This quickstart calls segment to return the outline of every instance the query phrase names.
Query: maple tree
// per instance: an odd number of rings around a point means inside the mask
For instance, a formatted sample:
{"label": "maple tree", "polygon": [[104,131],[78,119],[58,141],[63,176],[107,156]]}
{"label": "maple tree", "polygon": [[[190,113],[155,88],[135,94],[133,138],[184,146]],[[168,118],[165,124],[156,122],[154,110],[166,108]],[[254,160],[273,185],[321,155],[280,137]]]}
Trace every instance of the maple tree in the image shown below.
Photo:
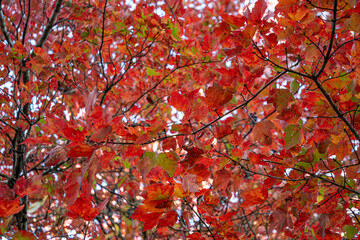
{"label": "maple tree", "polygon": [[185,0],[144,1],[104,0],[0,0],[0,130],[1,157],[0,174],[0,235],[7,239],[337,239],[357,237],[360,226],[359,208],[360,128],[360,2],[356,0],[282,0],[274,1]]}

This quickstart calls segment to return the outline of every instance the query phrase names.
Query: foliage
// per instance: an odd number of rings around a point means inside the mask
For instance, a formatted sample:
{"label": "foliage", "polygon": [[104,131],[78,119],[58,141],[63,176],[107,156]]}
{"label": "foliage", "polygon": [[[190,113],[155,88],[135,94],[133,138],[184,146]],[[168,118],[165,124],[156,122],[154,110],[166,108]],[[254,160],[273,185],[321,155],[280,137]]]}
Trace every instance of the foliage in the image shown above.
{"label": "foliage", "polygon": [[357,237],[360,226],[359,214],[360,122],[360,2],[356,0],[283,0],[275,1],[183,0],[146,1],[104,0],[21,0],[17,1],[1,0],[0,5],[0,105],[0,153],[0,234],[7,239],[312,239],[336,239]]}

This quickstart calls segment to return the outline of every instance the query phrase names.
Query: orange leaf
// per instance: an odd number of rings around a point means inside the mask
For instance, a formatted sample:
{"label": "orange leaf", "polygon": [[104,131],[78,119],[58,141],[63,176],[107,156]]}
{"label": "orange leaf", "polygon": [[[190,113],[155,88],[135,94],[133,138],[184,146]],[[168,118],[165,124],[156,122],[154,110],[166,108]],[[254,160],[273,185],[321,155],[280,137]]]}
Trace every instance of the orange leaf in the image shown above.
{"label": "orange leaf", "polygon": [[244,191],[241,195],[245,200],[246,201],[241,204],[242,207],[247,207],[263,203],[268,197],[268,193],[267,189],[262,188],[258,188],[256,189],[252,189]]}
{"label": "orange leaf", "polygon": [[11,200],[4,199],[0,198],[0,218],[7,218],[10,216],[19,212],[23,209],[25,205],[21,205],[20,207],[20,202],[19,198],[18,198]]}

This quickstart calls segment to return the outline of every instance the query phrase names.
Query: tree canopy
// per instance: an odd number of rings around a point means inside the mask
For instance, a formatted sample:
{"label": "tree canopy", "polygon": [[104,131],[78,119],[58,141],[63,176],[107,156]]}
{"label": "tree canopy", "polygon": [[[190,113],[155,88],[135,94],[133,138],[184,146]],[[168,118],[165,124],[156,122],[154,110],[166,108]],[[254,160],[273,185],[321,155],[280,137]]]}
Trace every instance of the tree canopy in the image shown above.
{"label": "tree canopy", "polygon": [[360,132],[360,0],[257,0],[253,1],[209,0],[165,0],[161,1],[85,0],[0,0],[0,217],[0,234],[3,239],[256,239],[350,239],[357,238],[360,227]]}

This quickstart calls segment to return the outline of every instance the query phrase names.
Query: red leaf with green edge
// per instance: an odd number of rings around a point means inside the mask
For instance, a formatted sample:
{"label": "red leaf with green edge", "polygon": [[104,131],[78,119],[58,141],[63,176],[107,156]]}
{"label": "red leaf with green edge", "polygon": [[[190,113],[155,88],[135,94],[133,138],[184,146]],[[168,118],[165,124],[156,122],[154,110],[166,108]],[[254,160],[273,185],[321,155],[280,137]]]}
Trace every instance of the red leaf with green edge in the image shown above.
{"label": "red leaf with green edge", "polygon": [[67,216],[74,219],[80,217],[87,221],[90,221],[94,219],[99,213],[98,208],[94,207],[92,202],[91,199],[84,196],[80,196],[80,197],[76,199],[75,203],[67,207],[68,211]]}
{"label": "red leaf with green edge", "polygon": [[155,166],[157,162],[156,155],[154,152],[145,152],[140,158],[137,164],[137,168],[144,179],[146,178],[146,177],[154,166]]}
{"label": "red leaf with green edge", "polygon": [[183,95],[176,91],[173,91],[168,101],[170,105],[177,109],[179,111],[183,111],[184,113],[189,106],[189,100],[183,96]]}
{"label": "red leaf with green edge", "polygon": [[285,139],[285,149],[289,149],[299,144],[301,144],[301,128],[297,125],[287,125],[284,130],[285,134],[284,141]]}
{"label": "red leaf with green edge", "polygon": [[83,144],[80,144],[70,147],[70,149],[67,153],[67,156],[71,158],[80,157],[90,157],[93,153],[95,149],[94,147],[89,145]]}
{"label": "red leaf with green edge", "polygon": [[41,185],[42,183],[41,178],[42,180],[42,175],[35,175],[37,176],[32,176],[28,178],[25,179],[24,176],[17,180],[15,184],[13,190],[14,188],[15,193],[21,197],[25,197],[23,196],[28,195],[35,193],[41,189]]}
{"label": "red leaf with green edge", "polygon": [[172,125],[171,126],[171,131],[174,132],[178,132],[184,134],[191,134],[192,132],[192,128],[191,130],[190,124],[174,124]]}
{"label": "red leaf with green edge", "polygon": [[36,240],[37,238],[30,232],[24,230],[20,230],[14,234],[13,239],[20,240]]}
{"label": "red leaf with green edge", "polygon": [[24,57],[28,55],[28,52],[25,47],[20,41],[16,41],[12,49],[12,51],[15,55],[16,57],[17,55],[17,58],[22,60]]}
{"label": "red leaf with green edge", "polygon": [[293,93],[289,92],[291,91],[287,89],[271,89],[269,93],[268,102],[273,103],[273,104],[277,111],[281,113],[283,111],[288,107],[289,103],[295,100]]}
{"label": "red leaf with green edge", "polygon": [[157,227],[159,228],[171,226],[175,225],[176,222],[178,217],[176,212],[175,211],[171,211],[163,214],[159,220],[158,225]]}
{"label": "red leaf with green edge", "polygon": [[234,160],[237,159],[241,159],[244,154],[244,150],[243,150],[239,148],[233,148],[231,152],[231,156]]}
{"label": "red leaf with green edge", "polygon": [[241,205],[241,207],[247,207],[263,203],[268,197],[268,190],[260,187],[260,188],[245,190],[245,191],[241,193],[241,197],[245,200]]}
{"label": "red leaf with green edge", "polygon": [[217,190],[222,190],[226,189],[231,179],[231,173],[225,169],[220,169],[214,173],[214,178],[213,187]]}
{"label": "red leaf with green edge", "polygon": [[158,184],[152,184],[146,187],[145,189],[147,192],[146,196],[143,197],[147,200],[149,199],[152,200],[160,200],[169,199],[172,195],[174,190],[174,186],[172,185],[160,183]]}
{"label": "red leaf with green edge", "polygon": [[269,120],[265,119],[265,120],[255,124],[254,128],[253,129],[253,135],[254,141],[257,141],[262,144],[266,145],[270,145],[272,142],[272,134],[271,130],[275,128],[275,125]]}
{"label": "red leaf with green edge", "polygon": [[23,209],[25,205],[21,205],[20,207],[20,202],[19,198],[18,198],[11,200],[0,198],[0,218],[7,218],[10,216],[19,212]]}
{"label": "red leaf with green edge", "polygon": [[172,178],[175,173],[179,160],[180,160],[178,156],[175,152],[171,151],[173,152],[166,152],[158,154],[157,159],[158,163],[158,167],[159,166],[164,170],[165,170]]}
{"label": "red leaf with green edge", "polygon": [[224,105],[229,102],[232,98],[233,94],[233,89],[231,88],[225,88],[225,89],[220,85],[218,83],[214,82],[212,86],[208,88],[205,94],[205,98],[204,100],[207,105],[211,108],[218,108]]}

